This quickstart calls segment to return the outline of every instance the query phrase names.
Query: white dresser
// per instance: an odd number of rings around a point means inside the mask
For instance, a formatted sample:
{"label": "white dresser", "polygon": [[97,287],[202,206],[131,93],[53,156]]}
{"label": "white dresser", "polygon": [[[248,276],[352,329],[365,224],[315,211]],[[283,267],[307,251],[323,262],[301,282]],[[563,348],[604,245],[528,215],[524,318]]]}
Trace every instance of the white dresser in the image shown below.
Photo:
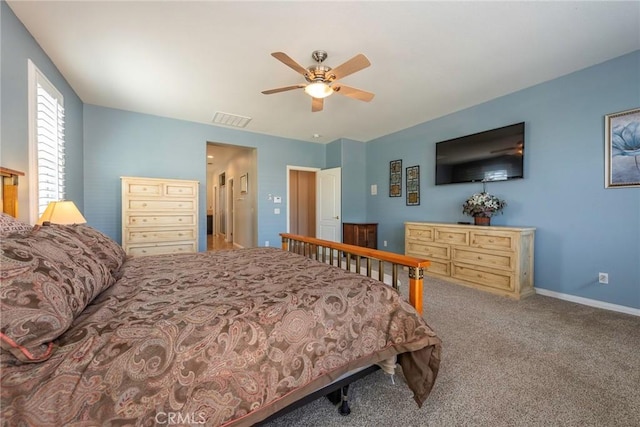
{"label": "white dresser", "polygon": [[197,252],[198,248],[198,181],[133,177],[122,177],[122,245],[128,255],[137,256],[163,254]]}
{"label": "white dresser", "polygon": [[405,254],[430,260],[432,265],[425,270],[426,274],[471,287],[518,299],[534,293],[533,273],[534,255],[534,236],[535,228],[525,228],[494,226],[482,226],[441,223],[407,222],[405,226]]}

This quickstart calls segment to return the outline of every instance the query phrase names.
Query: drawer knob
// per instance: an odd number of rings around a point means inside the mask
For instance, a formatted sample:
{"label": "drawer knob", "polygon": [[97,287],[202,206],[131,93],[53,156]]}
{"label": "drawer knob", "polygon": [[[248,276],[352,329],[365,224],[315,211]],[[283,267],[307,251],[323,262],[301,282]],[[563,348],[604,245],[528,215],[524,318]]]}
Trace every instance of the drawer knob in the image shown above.
{"label": "drawer knob", "polygon": [[147,206],[147,203],[143,203],[142,206],[145,207]]}
{"label": "drawer knob", "polygon": [[181,222],[182,220],[182,218],[179,218],[178,221]]}
{"label": "drawer knob", "polygon": [[147,219],[143,219],[143,222],[147,222]]}
{"label": "drawer knob", "polygon": [[142,237],[145,238],[148,236],[145,234],[143,234]]}

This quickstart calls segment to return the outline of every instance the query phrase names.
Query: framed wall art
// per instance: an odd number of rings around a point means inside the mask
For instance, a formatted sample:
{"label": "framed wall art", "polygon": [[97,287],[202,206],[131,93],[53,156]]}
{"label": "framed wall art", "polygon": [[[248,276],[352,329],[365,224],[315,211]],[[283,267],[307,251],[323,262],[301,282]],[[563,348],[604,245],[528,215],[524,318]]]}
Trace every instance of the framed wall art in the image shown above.
{"label": "framed wall art", "polygon": [[605,115],[605,188],[630,187],[640,187],[640,107],[629,110]]}
{"label": "framed wall art", "polygon": [[389,197],[401,197],[402,193],[402,160],[395,160],[390,162],[389,192]]}
{"label": "framed wall art", "polygon": [[240,190],[241,194],[247,194],[248,192],[248,174],[245,174],[240,177]]}
{"label": "framed wall art", "polygon": [[406,205],[409,206],[420,205],[420,182],[419,184],[420,177],[419,166],[406,167]]}

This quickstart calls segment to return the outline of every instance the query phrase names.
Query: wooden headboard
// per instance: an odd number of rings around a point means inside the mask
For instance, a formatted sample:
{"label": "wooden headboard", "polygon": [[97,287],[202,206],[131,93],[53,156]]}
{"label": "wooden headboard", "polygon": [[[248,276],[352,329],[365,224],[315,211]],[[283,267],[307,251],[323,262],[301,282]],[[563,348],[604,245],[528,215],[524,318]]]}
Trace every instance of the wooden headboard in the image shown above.
{"label": "wooden headboard", "polygon": [[26,174],[23,172],[3,167],[0,167],[0,176],[2,181],[1,192],[1,200],[0,200],[2,212],[6,213],[14,217],[18,217],[18,177]]}

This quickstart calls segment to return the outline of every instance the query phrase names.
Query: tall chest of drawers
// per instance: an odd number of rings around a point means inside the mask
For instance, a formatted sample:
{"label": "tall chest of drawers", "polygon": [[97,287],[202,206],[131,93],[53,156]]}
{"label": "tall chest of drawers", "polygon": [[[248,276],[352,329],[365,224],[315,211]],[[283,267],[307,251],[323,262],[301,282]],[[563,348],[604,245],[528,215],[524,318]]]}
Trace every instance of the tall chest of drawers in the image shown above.
{"label": "tall chest of drawers", "polygon": [[198,181],[132,177],[122,177],[122,245],[128,255],[136,256],[194,252],[198,252]]}
{"label": "tall chest of drawers", "polygon": [[518,299],[535,293],[533,278],[534,252],[534,238],[535,228],[524,228],[464,225],[443,223],[407,222],[405,226],[405,254],[430,260],[432,265],[424,272],[439,278],[501,295]]}

